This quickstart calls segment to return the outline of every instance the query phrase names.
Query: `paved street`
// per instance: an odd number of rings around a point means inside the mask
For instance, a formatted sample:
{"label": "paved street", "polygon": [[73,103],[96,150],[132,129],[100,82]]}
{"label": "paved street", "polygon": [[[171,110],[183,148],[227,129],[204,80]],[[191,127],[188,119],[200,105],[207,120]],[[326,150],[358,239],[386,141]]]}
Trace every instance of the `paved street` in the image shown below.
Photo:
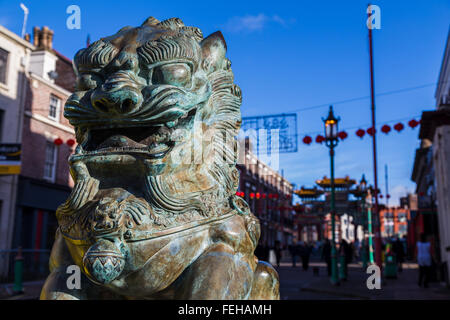
{"label": "paved street", "polygon": [[[326,273],[326,267],[325,263],[317,262],[312,262],[308,271],[304,271],[298,263],[296,269],[292,267],[291,263],[282,262],[278,270],[280,278],[280,295],[282,300],[326,300],[330,299],[339,300],[407,300],[411,299],[450,300],[450,289],[446,288],[438,283],[430,283],[429,288],[422,288],[417,285],[417,278],[418,272],[417,265],[412,263],[404,264],[404,268],[403,272],[399,274],[397,279],[388,279],[382,280],[381,290],[369,290],[366,285],[366,281],[369,275],[364,272],[360,264],[353,264],[349,265],[349,276],[347,281],[340,284],[340,286],[332,286]],[[319,275],[313,275],[312,267],[319,267]]]}
{"label": "paved street", "polygon": [[[299,263],[295,269],[289,262],[282,262],[280,267],[277,268],[280,278],[280,295],[282,300],[374,300],[407,300],[411,299],[420,300],[450,300],[450,289],[446,288],[438,283],[430,283],[430,287],[426,289],[418,286],[417,281],[418,270],[416,264],[412,263],[404,264],[404,268],[403,272],[398,274],[398,278],[383,280],[380,290],[369,290],[366,286],[366,281],[369,275],[364,272],[360,264],[353,264],[349,265],[349,276],[348,281],[342,283],[338,286],[332,286],[326,273],[326,265],[322,262],[311,262],[310,267],[308,271],[304,271]],[[0,299],[23,300],[31,300],[38,299],[43,282],[44,281],[24,282],[24,294],[18,295],[12,295],[12,284],[8,285],[0,285]],[[319,267],[319,275],[313,275],[313,267]]]}
{"label": "paved street", "polygon": [[23,282],[23,288],[24,292],[20,294],[14,294],[13,289],[13,284],[0,284],[0,300],[35,300],[39,298],[40,292],[44,282],[44,280],[39,280],[37,281]]}

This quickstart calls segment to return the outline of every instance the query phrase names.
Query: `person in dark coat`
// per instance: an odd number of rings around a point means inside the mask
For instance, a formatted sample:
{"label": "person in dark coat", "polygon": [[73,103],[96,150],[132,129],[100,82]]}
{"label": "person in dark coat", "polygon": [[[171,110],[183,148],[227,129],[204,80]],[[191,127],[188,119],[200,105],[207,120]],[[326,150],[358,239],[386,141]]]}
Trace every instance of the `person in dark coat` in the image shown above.
{"label": "person in dark coat", "polygon": [[299,252],[302,262],[302,267],[304,271],[307,271],[309,267],[309,261],[312,249],[310,245],[307,243],[302,243],[299,248],[300,248]]}
{"label": "person in dark coat", "polygon": [[276,260],[277,267],[281,266],[280,265],[281,256],[282,252],[282,248],[279,240],[276,240],[275,243],[274,249]]}
{"label": "person in dark coat", "polygon": [[268,262],[270,258],[270,246],[269,246],[267,241],[264,241],[264,244],[262,248],[262,260]]}
{"label": "person in dark coat", "polygon": [[328,239],[326,239],[322,249],[321,259],[325,261],[327,265],[327,270],[328,276],[331,276],[331,248],[331,241]]}
{"label": "person in dark coat", "polygon": [[355,250],[353,242],[352,241],[349,245],[347,242],[346,255],[346,261],[347,265],[351,263],[353,260],[354,256],[354,252]]}
{"label": "person in dark coat", "polygon": [[405,253],[403,244],[399,237],[397,238],[395,242],[393,244],[393,250],[395,254],[397,259],[398,269],[399,272],[402,272],[402,265],[405,259]]}
{"label": "person in dark coat", "polygon": [[360,248],[360,252],[359,255],[361,259],[363,268],[364,270],[365,271],[369,262],[369,253],[370,251],[368,239],[367,238],[363,240]]}
{"label": "person in dark coat", "polygon": [[[340,262],[345,264],[342,268],[343,275],[342,274],[343,280],[347,280],[348,276],[348,263],[351,261],[352,257],[351,248],[347,241],[343,238],[340,243],[339,250],[339,255],[341,258]],[[343,260],[342,262],[342,258],[343,256]]]}
{"label": "person in dark coat", "polygon": [[288,246],[289,251],[291,256],[292,262],[292,266],[295,267],[296,267],[296,260],[299,253],[299,247],[296,241],[294,240],[292,244]]}

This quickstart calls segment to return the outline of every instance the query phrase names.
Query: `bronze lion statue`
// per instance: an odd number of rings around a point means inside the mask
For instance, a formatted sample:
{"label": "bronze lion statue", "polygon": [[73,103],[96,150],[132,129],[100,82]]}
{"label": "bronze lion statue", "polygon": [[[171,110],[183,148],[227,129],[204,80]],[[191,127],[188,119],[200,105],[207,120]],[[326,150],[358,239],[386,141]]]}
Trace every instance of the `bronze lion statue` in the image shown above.
{"label": "bronze lion statue", "polygon": [[[74,127],[78,144],[74,153],[69,159],[70,171],[75,183],[70,197],[56,211],[59,225],[50,259],[50,274],[42,288],[41,299],[279,299],[279,280],[276,271],[267,263],[259,261],[253,254],[260,235],[260,224],[244,200],[236,195],[239,177],[236,167],[238,144],[236,137],[241,123],[240,107],[242,100],[240,88],[234,84],[230,61],[226,57],[226,44],[221,32],[216,32],[205,38],[198,28],[186,26],[177,17],[160,22],[151,16],[139,27],[124,27],[114,35],[100,39],[77,53],[74,59],[74,67],[77,77],[76,91],[65,103],[64,115]],[[67,268],[74,265],[79,267],[81,278],[79,288],[69,289]]]}

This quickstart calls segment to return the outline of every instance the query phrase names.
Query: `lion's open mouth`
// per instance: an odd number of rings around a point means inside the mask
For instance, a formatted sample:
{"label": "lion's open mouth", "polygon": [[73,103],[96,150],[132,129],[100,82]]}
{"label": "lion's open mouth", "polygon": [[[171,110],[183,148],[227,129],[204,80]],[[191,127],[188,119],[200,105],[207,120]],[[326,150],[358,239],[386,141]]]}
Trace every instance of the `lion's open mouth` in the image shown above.
{"label": "lion's open mouth", "polygon": [[85,140],[80,145],[76,153],[79,155],[91,156],[113,154],[133,154],[152,159],[159,159],[164,157],[175,145],[180,140],[179,129],[184,128],[195,117],[195,109],[173,122],[159,125],[143,126],[132,126],[108,128],[92,128],[88,129]]}
{"label": "lion's open mouth", "polygon": [[95,129],[90,131],[89,138],[84,146],[85,154],[128,153],[140,153],[145,154],[152,158],[161,158],[167,153],[174,143],[171,139],[172,130],[165,126],[157,127],[132,127],[124,128],[102,129]]}

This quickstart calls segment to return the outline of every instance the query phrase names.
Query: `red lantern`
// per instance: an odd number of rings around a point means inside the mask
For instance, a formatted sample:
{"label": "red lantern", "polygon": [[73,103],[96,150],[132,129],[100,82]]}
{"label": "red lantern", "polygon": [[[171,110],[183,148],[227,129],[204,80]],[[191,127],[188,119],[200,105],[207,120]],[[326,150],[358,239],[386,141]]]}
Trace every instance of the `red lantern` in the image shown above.
{"label": "red lantern", "polygon": [[60,146],[62,143],[63,145],[63,140],[60,138],[56,138],[54,141],[54,143],[55,145]]}
{"label": "red lantern", "polygon": [[240,196],[240,192],[238,190],[236,193],[237,196]]}
{"label": "red lantern", "polygon": [[73,139],[68,139],[66,143],[69,147],[71,147],[75,145],[75,140]]}
{"label": "red lantern", "polygon": [[325,137],[321,136],[323,135],[318,135],[316,138],[316,143],[323,143],[321,142],[325,141]]}
{"label": "red lantern", "polygon": [[364,138],[363,137],[365,134],[365,130],[361,129],[359,129],[356,131],[356,135],[360,138]]}
{"label": "red lantern", "polygon": [[272,193],[271,193],[268,195],[269,199],[272,199],[273,197]]}
{"label": "red lantern", "polygon": [[262,196],[263,199],[267,198],[266,197],[266,193],[263,193]]}
{"label": "red lantern", "polygon": [[380,193],[379,196],[382,200],[383,196],[382,193],[381,195]]}
{"label": "red lantern", "polygon": [[376,130],[372,127],[367,129],[367,133],[371,136],[373,136],[375,134]]}
{"label": "red lantern", "polygon": [[391,127],[388,125],[383,125],[381,129],[382,132],[386,134],[387,134],[391,131]]}
{"label": "red lantern", "polygon": [[312,138],[309,136],[305,136],[303,139],[303,143],[307,144],[308,145],[312,142]]}
{"label": "red lantern", "polygon": [[398,123],[394,125],[394,129],[399,132],[403,130],[404,129],[404,125],[403,124],[399,122],[400,123]]}
{"label": "red lantern", "polygon": [[255,196],[255,193],[251,192],[253,193],[250,193],[250,197],[252,200]]}
{"label": "red lantern", "polygon": [[260,192],[256,193],[256,198],[259,199],[260,199],[260,193],[258,193]]}
{"label": "red lantern", "polygon": [[386,196],[388,200],[391,196],[389,194],[386,195]]}
{"label": "red lantern", "polygon": [[413,119],[409,121],[408,124],[412,129],[413,127],[413,129],[419,125],[419,122],[414,119]]}
{"label": "red lantern", "polygon": [[348,134],[344,131],[342,131],[338,133],[338,137],[342,140],[346,139],[348,136]]}

